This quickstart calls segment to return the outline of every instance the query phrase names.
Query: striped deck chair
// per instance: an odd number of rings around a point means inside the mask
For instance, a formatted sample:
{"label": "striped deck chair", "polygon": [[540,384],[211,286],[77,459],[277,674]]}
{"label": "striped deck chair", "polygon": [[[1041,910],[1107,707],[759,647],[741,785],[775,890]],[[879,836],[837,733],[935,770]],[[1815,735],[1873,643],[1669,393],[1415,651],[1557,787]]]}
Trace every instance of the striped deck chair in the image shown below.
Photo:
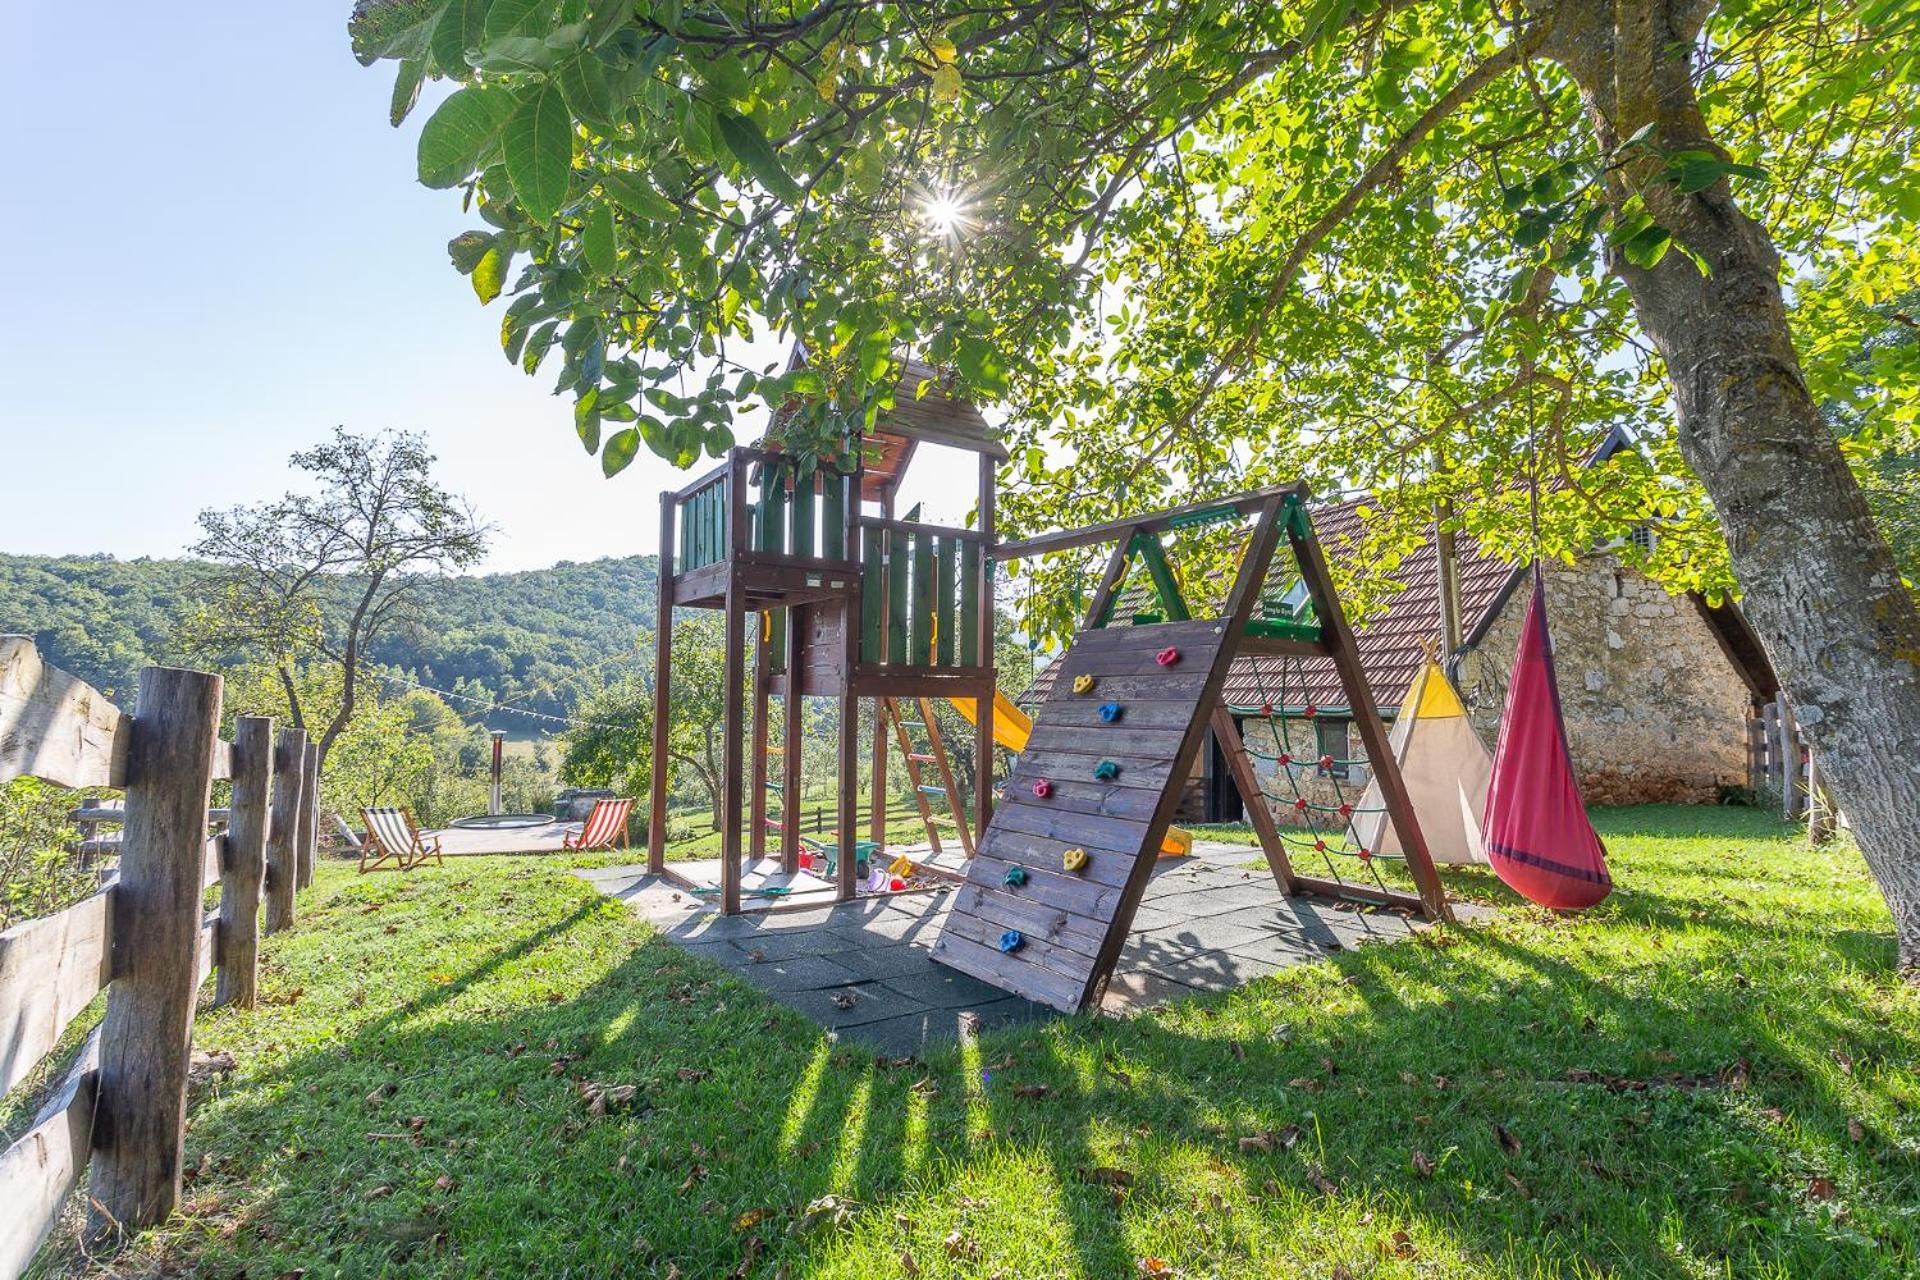
{"label": "striped deck chair", "polygon": [[627,825],[629,812],[634,802],[631,798],[597,799],[593,808],[577,834],[569,833],[563,839],[563,847],[569,851],[582,851],[596,849],[613,849],[616,839],[620,848],[628,848]]}
{"label": "striped deck chair", "polygon": [[422,837],[409,811],[399,807],[373,807],[361,809],[368,839],[362,844],[359,871],[363,873],[378,869],[407,870],[431,857],[444,866],[438,836]]}

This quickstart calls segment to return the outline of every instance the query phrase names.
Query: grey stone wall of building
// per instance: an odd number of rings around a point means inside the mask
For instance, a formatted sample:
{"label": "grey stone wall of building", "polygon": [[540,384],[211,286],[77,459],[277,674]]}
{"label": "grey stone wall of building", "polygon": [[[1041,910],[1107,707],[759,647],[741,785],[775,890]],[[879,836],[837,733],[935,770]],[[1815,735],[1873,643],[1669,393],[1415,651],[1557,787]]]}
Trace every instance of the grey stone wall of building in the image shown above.
{"label": "grey stone wall of building", "polygon": [[[1582,557],[1573,566],[1558,561],[1544,569],[1550,629],[1569,744],[1586,800],[1593,804],[1712,803],[1747,783],[1746,723],[1751,709],[1748,691],[1689,598],[1672,595],[1606,551]],[[1530,595],[1524,582],[1500,613],[1478,651],[1460,663],[1459,684],[1475,726],[1490,747],[1496,740],[1508,675]]]}

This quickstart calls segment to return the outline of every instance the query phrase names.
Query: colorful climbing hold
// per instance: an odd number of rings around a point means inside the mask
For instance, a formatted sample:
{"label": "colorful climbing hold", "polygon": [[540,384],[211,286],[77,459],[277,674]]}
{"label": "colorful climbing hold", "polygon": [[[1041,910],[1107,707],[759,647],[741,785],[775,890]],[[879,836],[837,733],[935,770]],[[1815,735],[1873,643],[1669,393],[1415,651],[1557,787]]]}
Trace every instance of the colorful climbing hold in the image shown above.
{"label": "colorful climbing hold", "polygon": [[1028,879],[1027,871],[1018,866],[1010,866],[1004,874],[1003,881],[1007,886],[1018,887],[1024,885]]}
{"label": "colorful climbing hold", "polygon": [[1324,853],[1327,847],[1324,839],[1316,839],[1313,846],[1316,851]]}
{"label": "colorful climbing hold", "polygon": [[1284,765],[1288,765],[1292,763],[1292,755],[1288,752],[1282,752],[1277,758],[1279,764]]}
{"label": "colorful climbing hold", "polygon": [[1099,712],[1101,718],[1104,722],[1111,723],[1119,721],[1124,713],[1124,709],[1120,703],[1110,702],[1101,705]]}
{"label": "colorful climbing hold", "polygon": [[1050,780],[1043,778],[1036,781],[1032,786],[1032,793],[1036,798],[1045,799],[1053,793],[1053,785]]}
{"label": "colorful climbing hold", "polygon": [[1070,872],[1076,872],[1082,870],[1087,864],[1089,857],[1083,848],[1074,847],[1063,852],[1062,859],[1064,869]]}
{"label": "colorful climbing hold", "polygon": [[1274,709],[1271,703],[1266,703],[1262,705],[1262,715],[1268,719],[1272,719],[1274,714]]}
{"label": "colorful climbing hold", "polygon": [[1310,703],[1305,705],[1302,713],[1305,718],[1312,719],[1318,714],[1318,708],[1313,704]]}
{"label": "colorful climbing hold", "polygon": [[1357,855],[1363,862],[1370,860],[1373,855],[1372,851],[1364,847],[1357,849]]}
{"label": "colorful climbing hold", "polygon": [[1093,770],[1093,777],[1098,780],[1109,781],[1116,779],[1120,772],[1120,766],[1112,760],[1103,760],[1096,765]]}
{"label": "colorful climbing hold", "polygon": [[1171,667],[1179,662],[1181,655],[1177,647],[1170,646],[1155,654],[1155,660],[1161,667]]}
{"label": "colorful climbing hold", "polygon": [[1093,690],[1096,684],[1096,678],[1090,674],[1083,674],[1075,677],[1073,684],[1073,689],[1076,694],[1086,694]]}
{"label": "colorful climbing hold", "polygon": [[1343,802],[1339,807],[1338,812],[1341,817],[1350,817],[1353,813],[1353,808],[1352,804]]}
{"label": "colorful climbing hold", "polygon": [[1000,937],[997,948],[1004,953],[1012,953],[1018,950],[1024,943],[1024,937],[1018,929],[1008,929]]}
{"label": "colorful climbing hold", "polygon": [[1298,811],[1305,812],[1309,807],[1309,802],[1307,798],[1303,796],[1296,799],[1294,806]]}
{"label": "colorful climbing hold", "polygon": [[1324,770],[1331,770],[1334,764],[1334,758],[1329,754],[1321,756],[1319,763],[1320,767]]}

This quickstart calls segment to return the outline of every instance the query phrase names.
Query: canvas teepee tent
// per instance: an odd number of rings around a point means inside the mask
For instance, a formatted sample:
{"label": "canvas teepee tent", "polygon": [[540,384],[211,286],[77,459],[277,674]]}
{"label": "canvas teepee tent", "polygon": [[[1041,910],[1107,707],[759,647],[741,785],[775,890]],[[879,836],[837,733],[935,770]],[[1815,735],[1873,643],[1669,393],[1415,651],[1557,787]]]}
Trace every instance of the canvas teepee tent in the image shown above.
{"label": "canvas teepee tent", "polygon": [[[1430,659],[1425,661],[1404,697],[1390,736],[1391,747],[1432,859],[1442,863],[1486,863],[1481,824],[1492,770],[1492,758],[1470,723],[1463,704],[1438,666]],[[1388,820],[1377,778],[1369,784],[1353,828],[1364,848],[1387,854],[1402,853],[1399,839]]]}

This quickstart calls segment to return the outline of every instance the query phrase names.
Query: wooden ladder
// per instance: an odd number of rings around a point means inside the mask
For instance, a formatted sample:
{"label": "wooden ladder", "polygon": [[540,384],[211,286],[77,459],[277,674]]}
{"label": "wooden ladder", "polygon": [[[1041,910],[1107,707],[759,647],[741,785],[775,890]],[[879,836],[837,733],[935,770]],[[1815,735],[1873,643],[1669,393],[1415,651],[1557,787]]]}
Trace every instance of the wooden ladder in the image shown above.
{"label": "wooden ladder", "polygon": [[[935,723],[932,702],[926,697],[917,698],[920,720],[904,719],[897,699],[888,697],[883,700],[932,851],[937,856],[941,851],[939,824],[950,819],[934,813],[928,797],[934,795],[944,796],[965,856],[970,859],[974,854],[973,838],[965,817],[965,809],[955,782],[950,760]],[[915,750],[908,729],[916,726],[925,730],[930,749],[925,752]],[[936,765],[940,780],[938,785],[925,782],[921,767],[924,763]]]}

